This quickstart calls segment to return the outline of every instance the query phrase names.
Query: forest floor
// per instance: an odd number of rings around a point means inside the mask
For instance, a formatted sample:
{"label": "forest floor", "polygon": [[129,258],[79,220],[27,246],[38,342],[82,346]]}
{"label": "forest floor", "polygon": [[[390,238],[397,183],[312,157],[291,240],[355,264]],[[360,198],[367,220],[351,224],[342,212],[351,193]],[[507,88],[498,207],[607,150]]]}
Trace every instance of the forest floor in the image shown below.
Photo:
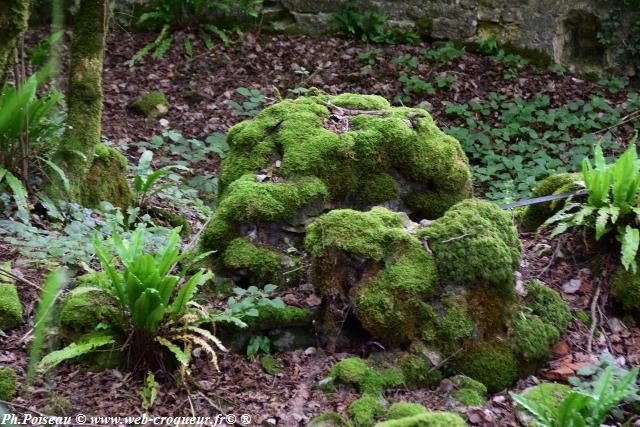
{"label": "forest floor", "polygon": [[[171,49],[160,59],[145,57],[132,68],[124,63],[153,36],[135,33],[110,34],[105,61],[103,135],[123,150],[134,165],[142,149],[138,143],[162,132],[163,128],[157,119],[147,119],[134,113],[128,106],[132,100],[151,90],[163,90],[172,105],[165,119],[187,138],[203,138],[213,132],[225,132],[234,124],[246,118],[238,115],[228,101],[242,101],[234,89],[240,87],[258,89],[265,95],[267,103],[275,101],[276,90],[285,97],[291,89],[314,86],[329,93],[353,92],[381,95],[391,100],[401,89],[393,59],[404,53],[416,54],[428,45],[424,43],[394,46],[374,46],[382,51],[373,68],[363,72],[364,63],[358,56],[373,47],[339,38],[314,38],[299,36],[247,35],[243,41],[229,46],[218,45],[209,51],[199,50],[196,41],[193,58],[186,58],[178,48]],[[345,412],[349,402],[359,396],[351,388],[339,388],[334,394],[326,394],[314,387],[336,361],[360,352],[358,348],[340,349],[336,354],[327,354],[319,347],[275,355],[284,362],[283,372],[274,376],[264,373],[257,357],[250,359],[240,354],[221,354],[219,373],[201,360],[192,371],[201,388],[187,391],[167,383],[161,386],[152,413],[156,415],[214,416],[218,412],[251,415],[255,425],[297,426],[325,411]],[[550,241],[544,234],[521,233],[524,255],[520,271],[523,280],[538,278],[559,291],[574,311],[584,311],[599,318],[594,332],[576,317],[560,342],[554,347],[552,359],[533,377],[521,380],[511,390],[519,391],[541,379],[564,380],[606,349],[627,366],[640,364],[640,329],[626,326],[608,299],[608,285],[599,271],[592,272],[589,257],[584,255],[578,234]],[[468,53],[447,63],[421,67],[417,70],[425,79],[447,72],[459,76],[451,87],[414,101],[428,101],[431,114],[440,127],[448,127],[449,119],[444,112],[446,101],[464,102],[488,99],[491,92],[527,99],[536,94],[549,95],[552,105],[559,106],[573,99],[588,99],[589,95],[603,90],[600,86],[569,75],[564,76],[526,65],[513,80],[504,80],[504,64],[489,57]],[[141,381],[120,370],[93,372],[77,365],[66,364],[46,378],[39,378],[30,390],[22,390],[11,403],[14,412],[48,413],[53,397],[66,398],[72,405],[72,414],[133,415],[142,413],[140,395]],[[23,380],[26,365],[28,340],[24,338],[33,326],[33,316],[38,290],[19,281],[19,293],[25,309],[26,323],[0,338],[0,365],[14,366]],[[514,404],[505,390],[492,396],[484,407],[462,409],[469,424],[480,426],[516,426]],[[419,402],[432,409],[449,410],[449,402],[443,389],[430,390],[387,390],[383,396],[390,402],[401,400]],[[42,284],[45,269],[22,269],[23,276],[35,284]],[[0,246],[0,262],[18,257],[11,245],[3,242]],[[202,169],[215,173],[219,160],[212,155]],[[609,95],[613,103],[623,99],[625,90]]]}

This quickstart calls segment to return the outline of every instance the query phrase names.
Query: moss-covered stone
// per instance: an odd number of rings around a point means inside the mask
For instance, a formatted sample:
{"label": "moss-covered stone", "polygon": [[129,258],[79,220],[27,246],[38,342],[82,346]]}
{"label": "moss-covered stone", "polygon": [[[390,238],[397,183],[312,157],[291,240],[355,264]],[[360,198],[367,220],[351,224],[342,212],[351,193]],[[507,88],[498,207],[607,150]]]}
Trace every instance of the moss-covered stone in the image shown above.
{"label": "moss-covered stone", "polygon": [[131,107],[139,113],[148,118],[157,118],[165,115],[168,111],[170,105],[164,93],[160,91],[151,91],[131,103]]}
{"label": "moss-covered stone", "polygon": [[60,326],[64,334],[70,339],[74,339],[82,335],[93,332],[99,324],[108,327],[121,328],[123,324],[123,318],[121,313],[110,294],[110,280],[104,272],[99,273],[92,273],[79,277],[76,281],[77,286],[62,299],[60,305]]}
{"label": "moss-covered stone", "polygon": [[456,369],[462,372],[466,375],[484,384],[489,392],[497,392],[512,384],[519,377],[519,362],[509,345],[501,341],[496,340],[492,341],[487,341],[465,351],[463,356],[455,363]]}
{"label": "moss-covered stone", "polygon": [[0,280],[0,330],[5,330],[20,325],[22,322],[23,309],[15,285],[10,283],[4,283]]}
{"label": "moss-covered stone", "polygon": [[433,386],[438,384],[442,378],[442,373],[438,370],[433,368],[425,357],[420,354],[407,354],[406,356],[402,357],[399,363],[404,379],[404,384],[410,389]]}
{"label": "moss-covered stone", "polygon": [[486,386],[480,382],[463,375],[457,375],[449,379],[455,384],[456,388],[450,395],[462,405],[467,406],[481,406],[485,404],[486,400],[485,396],[487,392]]}
{"label": "moss-covered stone", "polygon": [[[468,162],[457,141],[440,131],[426,111],[416,109],[390,107],[387,101],[377,96],[343,94],[338,96],[316,95],[281,102],[265,109],[252,120],[242,122],[230,129],[228,136],[230,150],[220,167],[218,208],[201,239],[203,250],[216,250],[215,259],[224,259],[228,243],[256,228],[273,231],[273,225],[286,230],[306,225],[329,206],[363,209],[379,203],[398,203],[414,194],[428,195],[439,191],[439,196],[433,202],[407,203],[417,213],[434,217],[443,213],[449,206],[470,195],[471,188]],[[266,245],[267,241],[258,239],[256,243]]]}
{"label": "moss-covered stone", "polygon": [[482,383],[467,376],[463,375],[457,375],[450,378],[450,381],[455,385],[457,389],[467,389],[475,391],[481,395],[485,395],[487,392],[487,387]]}
{"label": "moss-covered stone", "polygon": [[263,281],[272,279],[276,277],[282,266],[283,260],[280,254],[269,249],[258,247],[246,239],[242,238],[237,238],[230,243],[227,248],[224,255],[223,262],[225,267],[247,273],[251,277],[255,277],[259,280]]}
{"label": "moss-covered stone", "polygon": [[513,274],[520,264],[521,246],[517,232],[509,216],[493,204],[478,200],[466,200],[455,205],[442,216],[418,232],[419,236],[426,238],[431,249],[434,253],[441,277],[450,283],[466,286],[481,283],[489,283],[507,288],[512,288]]}
{"label": "moss-covered stone", "polygon": [[387,421],[377,424],[377,427],[465,427],[466,425],[465,421],[457,414],[446,412],[429,412],[425,414],[420,414],[409,417]]}
{"label": "moss-covered stone", "polygon": [[[551,383],[542,383],[527,389],[523,394],[523,396],[535,403],[538,406],[548,412],[552,412],[556,411],[561,402],[571,390],[570,386],[563,384],[549,382]],[[524,411],[528,414],[525,409],[518,405],[518,411]],[[537,425],[533,419],[530,425]]]}
{"label": "moss-covered stone", "polygon": [[404,377],[401,370],[393,368],[380,371],[369,366],[362,358],[352,357],[343,360],[335,364],[330,372],[329,377],[332,381],[351,385],[357,387],[360,392],[365,394],[378,395],[387,387],[397,387],[404,383]]}
{"label": "moss-covered stone", "polygon": [[53,393],[47,400],[44,412],[51,415],[60,416],[69,415],[73,412],[73,407],[70,401],[58,394]]}
{"label": "moss-covered stone", "polygon": [[628,311],[636,311],[640,310],[640,274],[628,271],[622,267],[618,267],[611,280],[611,290],[615,300],[622,305],[623,308]]}
{"label": "moss-covered stone", "polygon": [[563,333],[569,325],[571,321],[571,312],[568,306],[558,292],[545,285],[539,281],[535,280],[526,284],[525,288],[528,294],[525,300],[525,305],[536,315],[546,323],[557,328],[559,333]]}
{"label": "moss-covered stone", "polygon": [[[532,190],[532,197],[540,197],[557,194],[561,194],[575,189],[577,181],[581,180],[581,175],[574,173],[562,173],[552,175],[543,180]],[[563,200],[535,204],[527,206],[522,216],[521,223],[524,230],[531,231],[535,230],[549,218],[562,208]]]}
{"label": "moss-covered stone", "polygon": [[0,400],[10,401],[16,395],[17,389],[17,374],[13,369],[9,367],[0,368]]}
{"label": "moss-covered stone", "polygon": [[348,407],[347,411],[351,419],[355,424],[356,426],[363,427],[370,427],[374,425],[376,421],[381,418],[385,410],[383,405],[381,402],[379,397],[370,395],[367,394],[360,398],[353,401]]}
{"label": "moss-covered stone", "polygon": [[405,402],[396,402],[391,405],[388,410],[386,416],[386,420],[392,420],[415,416],[416,415],[428,413],[427,408],[420,404]]}
{"label": "moss-covered stone", "polygon": [[308,423],[307,423],[306,427],[343,427],[348,425],[344,419],[339,413],[335,412],[326,412],[314,418]]}
{"label": "moss-covered stone", "polygon": [[261,366],[265,372],[270,375],[275,375],[282,372],[283,368],[283,362],[279,359],[271,355],[264,355],[260,361]]}
{"label": "moss-covered stone", "polygon": [[559,330],[554,326],[542,320],[538,316],[521,313],[514,319],[513,330],[514,349],[526,359],[530,361],[545,361],[549,356],[549,346],[560,338]]}
{"label": "moss-covered stone", "polygon": [[97,207],[103,201],[107,201],[125,211],[130,206],[132,197],[130,188],[126,178],[127,164],[126,158],[116,149],[99,143],[95,148],[95,156],[87,174],[86,178],[82,184],[82,194],[81,199],[84,205],[88,207]]}

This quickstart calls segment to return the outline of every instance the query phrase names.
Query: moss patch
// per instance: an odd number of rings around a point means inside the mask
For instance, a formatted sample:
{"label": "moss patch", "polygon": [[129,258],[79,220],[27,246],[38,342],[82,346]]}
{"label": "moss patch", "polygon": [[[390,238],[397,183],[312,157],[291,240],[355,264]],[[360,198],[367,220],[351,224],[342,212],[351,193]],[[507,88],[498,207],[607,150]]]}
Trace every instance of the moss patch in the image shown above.
{"label": "moss patch", "polygon": [[386,421],[377,425],[377,427],[467,427],[465,421],[457,414],[446,412],[427,412],[429,413],[416,415],[409,417]]}
{"label": "moss patch", "polygon": [[376,421],[384,414],[384,407],[379,398],[371,395],[366,395],[353,401],[348,407],[347,411],[353,422],[360,427],[370,427],[374,425]]}
{"label": "moss patch", "polygon": [[13,284],[0,282],[0,329],[5,330],[20,325],[22,322],[22,313],[23,315],[22,305],[19,299],[16,287]]}
{"label": "moss patch", "polygon": [[267,374],[271,375],[275,375],[282,372],[284,366],[281,360],[271,355],[265,355],[261,358],[260,363],[263,369]]}
{"label": "moss patch", "polygon": [[569,386],[563,384],[553,383],[542,383],[527,390],[523,395],[528,399],[532,401],[544,409],[550,412],[555,411],[566,395],[571,389]]}
{"label": "moss patch", "polygon": [[305,427],[342,427],[347,425],[344,419],[339,413],[335,412],[326,412],[312,419]]}
{"label": "moss patch", "polygon": [[82,187],[82,201],[85,206],[90,207],[96,207],[103,201],[109,202],[115,206],[121,208],[124,213],[131,203],[131,191],[126,178],[127,168],[127,160],[119,151],[114,148],[102,144],[98,144],[95,150],[95,154],[90,168]]}
{"label": "moss patch", "polygon": [[12,368],[6,367],[4,368],[0,368],[0,400],[10,401],[16,395],[17,389],[16,383],[17,381],[17,374]]}
{"label": "moss patch", "polygon": [[440,275],[450,283],[467,286],[479,283],[490,283],[500,286],[512,287],[513,273],[519,266],[521,254],[521,245],[515,228],[509,216],[493,204],[478,200],[466,200],[457,204],[429,226],[419,231],[418,235],[427,238],[429,245],[434,252]]}
{"label": "moss patch", "polygon": [[464,352],[464,356],[456,363],[456,368],[468,376],[484,384],[489,392],[497,392],[512,384],[518,377],[518,369],[519,363],[511,349],[506,343],[497,340],[484,342]]}
{"label": "moss patch", "polygon": [[164,93],[160,91],[151,91],[131,103],[131,107],[139,113],[148,118],[157,118],[165,115],[168,111],[170,105]]}
{"label": "moss patch", "polygon": [[426,408],[421,404],[405,402],[396,402],[391,405],[388,410],[386,417],[387,420],[391,420],[404,418],[426,413],[428,412]]}
{"label": "moss patch", "polygon": [[224,265],[228,268],[247,272],[250,276],[255,277],[261,281],[273,279],[276,277],[281,268],[282,260],[280,254],[265,248],[260,248],[244,238],[237,238],[230,243],[225,252],[223,260]]}
{"label": "moss patch", "polygon": [[60,325],[63,332],[69,339],[74,339],[81,335],[93,332],[98,324],[110,327],[120,328],[123,324],[122,314],[109,295],[111,285],[105,272],[93,273],[82,276],[76,280],[77,287],[65,296],[60,302]]}
{"label": "moss patch", "polygon": [[398,369],[392,368],[380,371],[368,366],[364,360],[355,357],[342,360],[334,365],[329,374],[329,378],[341,383],[356,386],[360,392],[366,394],[379,395],[386,387],[395,387],[403,384],[404,380],[402,372]]}
{"label": "moss patch", "polygon": [[544,321],[537,316],[521,313],[517,315],[513,325],[513,336],[515,348],[524,358],[530,361],[545,361],[549,356],[549,346],[560,338],[560,333],[556,327]]}
{"label": "moss patch", "polygon": [[612,293],[616,301],[621,304],[624,309],[628,311],[636,311],[640,310],[640,274],[631,272],[626,270],[622,267],[619,267],[614,274],[611,281],[611,287]]}
{"label": "moss patch", "polygon": [[[581,179],[581,175],[574,173],[562,173],[549,176],[538,184],[532,191],[532,197],[539,197],[563,193],[569,191],[574,187],[576,182]],[[556,212],[562,208],[562,201],[558,202],[554,202],[540,203],[528,206],[522,215],[521,224],[523,228],[528,231],[532,231],[536,229]]]}
{"label": "moss patch", "polygon": [[569,308],[566,303],[559,294],[559,293],[539,281],[535,280],[524,285],[528,293],[525,299],[525,305],[536,315],[546,323],[555,327],[562,333],[569,325],[571,321],[571,313]]}

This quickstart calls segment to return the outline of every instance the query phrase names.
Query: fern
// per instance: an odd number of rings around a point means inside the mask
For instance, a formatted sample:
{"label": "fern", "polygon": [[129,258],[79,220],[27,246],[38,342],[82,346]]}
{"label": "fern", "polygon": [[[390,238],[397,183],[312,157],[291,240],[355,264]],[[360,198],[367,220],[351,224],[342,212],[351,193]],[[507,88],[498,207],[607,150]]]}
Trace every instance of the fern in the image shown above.
{"label": "fern", "polygon": [[4,179],[7,183],[13,194],[13,198],[18,209],[18,216],[25,224],[29,224],[29,208],[27,200],[27,192],[19,179],[15,177],[12,173],[0,166],[0,183]]}
{"label": "fern", "polygon": [[64,361],[76,358],[94,351],[98,348],[115,343],[115,337],[108,335],[90,335],[85,337],[80,341],[71,343],[70,345],[60,350],[55,351],[48,354],[42,359],[38,365],[39,369],[46,372]]}

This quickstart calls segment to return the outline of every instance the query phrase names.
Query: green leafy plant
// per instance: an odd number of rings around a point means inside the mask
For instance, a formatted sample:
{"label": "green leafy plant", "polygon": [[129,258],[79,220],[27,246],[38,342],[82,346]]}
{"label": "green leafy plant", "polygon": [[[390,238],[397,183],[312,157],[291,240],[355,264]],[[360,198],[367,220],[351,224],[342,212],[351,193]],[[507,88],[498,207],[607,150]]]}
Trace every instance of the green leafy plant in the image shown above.
{"label": "green leafy plant", "polygon": [[180,165],[172,165],[164,166],[156,170],[152,170],[153,152],[146,150],[140,157],[134,178],[133,195],[136,206],[141,207],[145,206],[147,199],[167,187],[175,185],[172,181],[166,182],[160,185],[160,180],[167,175],[174,169],[189,171],[187,167]]}
{"label": "green leafy plant", "polygon": [[257,336],[255,335],[251,337],[247,346],[246,353],[248,357],[252,357],[261,351],[266,354],[270,354],[271,348],[271,342],[269,337],[261,335]]}
{"label": "green leafy plant", "polygon": [[[187,279],[187,273],[192,265],[211,253],[204,253],[192,259],[187,266],[180,268],[179,264],[190,256],[180,251],[179,236],[180,228],[174,228],[167,238],[166,244],[153,254],[145,252],[145,230],[141,226],[132,233],[130,240],[123,240],[119,233],[114,232],[110,242],[115,247],[115,254],[97,237],[94,242],[97,257],[109,280],[108,294],[120,309],[126,325],[122,335],[128,338],[121,344],[126,353],[129,367],[137,371],[145,372],[164,368],[166,363],[165,350],[177,361],[182,373],[188,372],[192,345],[198,346],[210,356],[212,364],[217,368],[217,358],[215,350],[227,351],[221,342],[208,330],[201,326],[210,321],[207,312],[192,301],[197,288],[213,276],[210,272],[200,269]],[[116,325],[111,325],[111,330],[92,335],[63,349],[50,353],[41,360],[39,367],[44,370],[51,369],[62,361],[82,355],[103,346],[119,342],[119,336],[115,331]]]}
{"label": "green leafy plant", "polygon": [[462,56],[465,54],[465,47],[457,48],[453,42],[450,41],[435,49],[426,49],[421,51],[422,57],[430,61],[431,61],[449,64],[452,60]]}
{"label": "green leafy plant", "polygon": [[551,71],[555,73],[555,74],[559,76],[563,76],[566,74],[567,70],[567,68],[563,65],[559,63],[555,63],[551,68]]}
{"label": "green leafy plant", "polygon": [[476,39],[477,51],[485,55],[490,55],[494,54],[498,47],[497,42],[495,35],[490,35],[486,37],[479,37]]}
{"label": "green leafy plant", "polygon": [[246,289],[242,288],[233,288],[234,296],[229,297],[227,303],[227,307],[223,312],[215,311],[210,314],[213,323],[224,322],[230,323],[242,328],[248,325],[242,320],[248,317],[258,317],[260,313],[259,309],[269,307],[276,309],[282,309],[286,306],[280,297],[272,298],[268,296],[278,288],[272,284],[267,284],[262,291],[257,286],[250,286]]}
{"label": "green leafy plant", "polygon": [[438,88],[448,88],[452,86],[457,80],[457,76],[450,74],[444,74],[436,76],[435,81]]}
{"label": "green leafy plant", "polygon": [[341,4],[336,11],[332,13],[333,18],[338,24],[343,32],[364,42],[370,42],[391,43],[394,41],[392,31],[384,27],[388,17],[382,15],[376,10],[368,10],[362,11],[359,7],[356,0],[348,0]]}
{"label": "green leafy plant", "polygon": [[264,95],[257,89],[251,89],[243,87],[235,88],[236,93],[245,99],[241,104],[234,100],[230,100],[229,103],[235,114],[239,116],[244,116],[253,117],[257,115],[264,106],[266,99]]}
{"label": "green leafy plant", "polygon": [[153,406],[157,397],[159,385],[157,381],[153,372],[147,372],[145,379],[144,384],[139,393],[142,399],[142,406],[145,412],[149,411]]}
{"label": "green leafy plant", "polygon": [[607,47],[618,64],[624,66],[631,64],[638,65],[640,54],[640,0],[622,0],[614,2],[607,2],[600,0],[604,5],[605,11],[601,18],[601,23],[602,27],[597,36],[599,42]]}
{"label": "green leafy plant", "polygon": [[373,65],[375,65],[383,54],[382,49],[376,48],[362,52],[358,54],[358,58],[367,64],[361,68],[361,72],[367,72],[372,69]]}
{"label": "green leafy plant", "polygon": [[27,200],[27,192],[19,179],[15,177],[12,173],[1,167],[0,168],[0,190],[4,180],[13,194],[13,199],[15,202],[17,209],[17,215],[25,224],[29,223],[29,208]]}
{"label": "green leafy plant", "polygon": [[594,382],[592,386],[570,391],[561,402],[557,409],[549,409],[541,406],[523,396],[510,392],[511,397],[521,406],[533,415],[536,420],[536,424],[542,427],[572,427],[576,426],[597,427],[603,424],[611,412],[617,408],[623,400],[637,393],[637,388],[635,384],[638,374],[639,368],[635,368],[619,379],[614,379],[614,367],[609,365]]}
{"label": "green leafy plant", "polygon": [[582,226],[595,229],[595,237],[598,241],[605,235],[615,230],[617,238],[621,246],[621,262],[624,268],[633,272],[637,271],[636,256],[640,242],[640,231],[637,225],[640,218],[640,209],[637,205],[638,190],[640,186],[640,166],[635,145],[637,138],[637,133],[631,141],[627,150],[612,164],[607,164],[600,146],[596,146],[593,165],[588,158],[583,159],[582,174],[585,188],[588,196],[587,203],[580,203],[569,199],[564,207],[556,214],[547,220],[544,225],[557,224],[552,233],[552,237],[560,234],[572,227]]}
{"label": "green leafy plant", "polygon": [[[195,33],[208,50],[213,46],[212,36],[217,37],[226,44],[231,41],[230,31],[213,23],[213,19],[216,15],[234,13],[251,17],[257,17],[263,0],[155,0],[151,6],[151,10],[141,15],[137,23],[140,27],[159,31],[158,36],[152,41],[136,52],[128,63],[132,66],[151,51],[154,57],[161,57],[174,43],[178,37],[176,35],[178,30],[186,29]],[[191,56],[193,51],[192,41],[188,34],[182,36],[182,44],[186,55]],[[240,30],[236,27],[235,32],[240,34]]]}
{"label": "green leafy plant", "polygon": [[505,80],[513,80],[518,77],[519,71],[530,62],[518,54],[507,54],[502,48],[492,57],[496,60],[505,63],[507,66],[504,71],[503,76]]}

